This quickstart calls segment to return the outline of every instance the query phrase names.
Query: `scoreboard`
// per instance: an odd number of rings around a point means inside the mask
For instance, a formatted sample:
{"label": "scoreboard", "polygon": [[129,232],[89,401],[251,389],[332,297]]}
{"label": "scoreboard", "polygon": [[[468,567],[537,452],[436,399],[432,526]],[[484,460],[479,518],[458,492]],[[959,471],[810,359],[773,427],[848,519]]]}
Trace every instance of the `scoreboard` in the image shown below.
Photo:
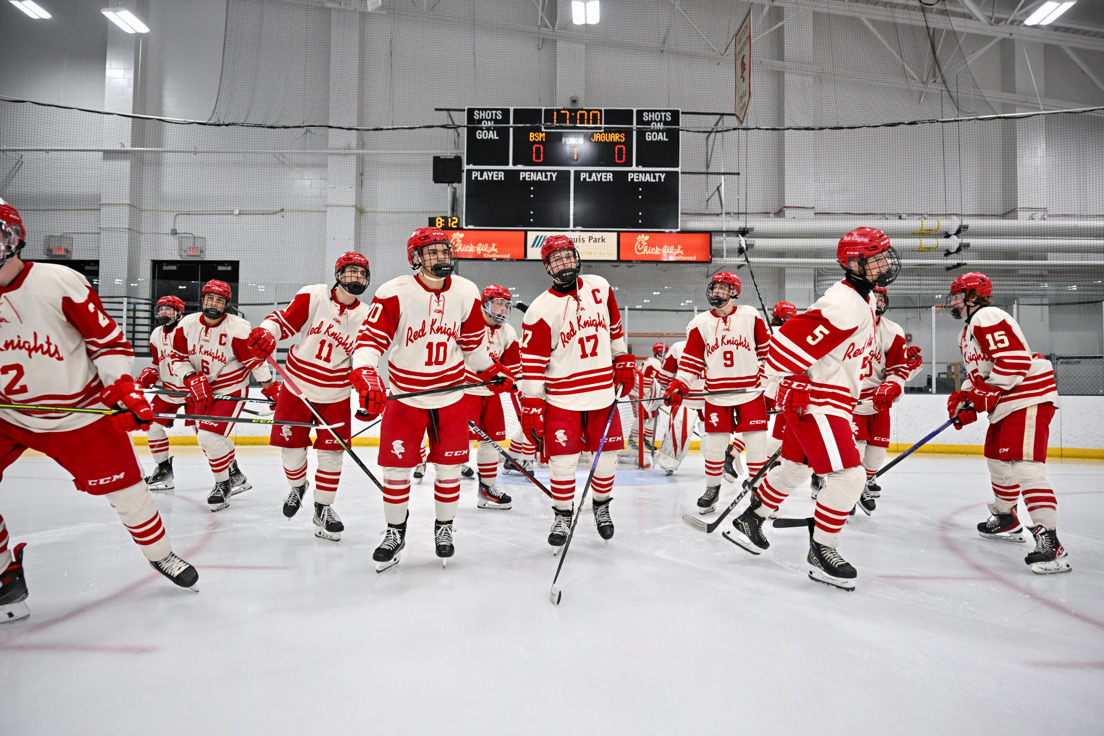
{"label": "scoreboard", "polygon": [[557,230],[580,229],[645,231],[678,230],[680,206],[680,110],[667,109],[617,109],[509,108],[466,108],[465,184],[465,227]]}

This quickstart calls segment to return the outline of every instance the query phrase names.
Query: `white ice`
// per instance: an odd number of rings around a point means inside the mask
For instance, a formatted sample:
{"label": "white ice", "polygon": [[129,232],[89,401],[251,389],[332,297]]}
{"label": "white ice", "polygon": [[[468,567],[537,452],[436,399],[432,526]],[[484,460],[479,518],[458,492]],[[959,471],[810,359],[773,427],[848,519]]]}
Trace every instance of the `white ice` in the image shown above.
{"label": "white ice", "polygon": [[[1048,474],[1059,496],[1059,532],[1074,568],[1072,574],[1034,576],[1022,560],[1032,546],[983,540],[975,533],[991,494],[982,458],[914,456],[883,478],[883,494],[873,517],[857,515],[845,527],[839,549],[859,570],[858,590],[849,593],[812,582],[806,577],[804,530],[768,529],[771,550],[755,558],[721,538],[683,524],[702,488],[702,458],[692,454],[671,479],[656,471],[619,471],[611,509],[617,533],[608,545],[599,540],[589,512],[582,516],[560,578],[563,603],[552,606],[548,593],[557,562],[545,541],[552,515],[543,495],[518,475],[499,478],[515,503],[512,511],[477,510],[474,481],[464,481],[454,557],[443,570],[432,548],[432,474],[413,488],[408,544],[401,565],[377,575],[370,557],[384,526],[380,494],[347,458],[336,506],[347,528],[339,543],[314,538],[308,506],[291,522],[279,510],[287,488],[275,449],[245,447],[237,455],[254,488],[214,515],[204,504],[212,476],[196,448],[175,448],[177,490],[156,495],[177,551],[200,569],[199,593],[176,588],[149,568],[106,502],[77,492],[62,469],[43,457],[25,457],[5,472],[0,505],[14,543],[25,542],[30,619],[0,626],[0,734],[373,734],[987,734],[1014,730],[1059,735],[1100,733],[1104,709],[1104,557],[1101,463],[1051,462]],[[807,515],[812,503],[802,489],[781,509],[785,516]],[[357,449],[374,470],[375,451]],[[736,491],[726,483],[719,510]]]}

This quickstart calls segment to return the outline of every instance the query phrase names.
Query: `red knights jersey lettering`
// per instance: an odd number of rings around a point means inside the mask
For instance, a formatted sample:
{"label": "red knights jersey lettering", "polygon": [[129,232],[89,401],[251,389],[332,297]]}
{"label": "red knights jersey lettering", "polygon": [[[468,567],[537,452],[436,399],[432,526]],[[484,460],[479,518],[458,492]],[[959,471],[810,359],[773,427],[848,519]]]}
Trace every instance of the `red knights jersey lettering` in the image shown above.
{"label": "red knights jersey lettering", "polygon": [[[766,324],[753,307],[740,305],[725,317],[719,316],[714,309],[696,316],[688,326],[686,346],[679,360],[677,377],[688,384],[698,377],[705,377],[704,391],[709,392],[760,389],[762,373],[761,361],[765,360],[771,339]],[[732,406],[746,403],[758,397],[762,391],[712,396],[708,402],[721,406]]]}
{"label": "red knights jersey lettering", "polygon": [[921,370],[920,366],[911,371],[907,368],[906,345],[903,329],[896,323],[883,316],[877,319],[875,343],[871,346],[868,356],[871,373],[864,378],[860,395],[860,404],[856,406],[855,415],[870,415],[877,412],[871,402],[878,387],[884,382],[892,382],[902,386]]}
{"label": "red knights jersey lettering", "polygon": [[251,327],[248,321],[235,315],[225,314],[215,326],[208,326],[203,322],[201,312],[184,316],[175,330],[170,361],[173,373],[183,378],[193,371],[203,375],[208,379],[214,394],[229,394],[247,389],[250,370],[259,382],[272,381],[271,371],[263,362],[253,358],[248,348],[248,337]]}
{"label": "red knights jersey lettering", "polygon": [[[515,381],[520,380],[521,374],[520,350],[516,331],[509,323],[485,327],[483,346],[492,361],[500,361],[514,377]],[[468,388],[466,393],[482,396],[492,395],[491,390],[486,387]],[[479,381],[470,370],[466,380],[473,382]]]}
{"label": "red knights jersey lettering", "polygon": [[[0,288],[0,399],[3,403],[34,404],[74,408],[106,408],[98,399],[101,390],[132,370],[134,351],[83,276],[67,267],[45,263],[26,263],[23,269],[9,286]],[[0,409],[0,421],[32,431],[69,431],[94,423],[102,415],[64,412],[30,412]]]}
{"label": "red knights jersey lettering", "polygon": [[776,330],[769,349],[765,367],[768,384],[766,393],[771,399],[776,396],[778,385],[785,376],[804,373],[809,377],[811,399],[809,413],[832,414],[850,419],[860,393],[862,382],[871,371],[869,357],[876,338],[873,294],[864,300],[852,286],[842,281],[833,285],[805,312],[792,317]]}
{"label": "red knights jersey lettering", "polygon": [[1043,403],[1059,404],[1052,363],[1042,356],[1031,352],[1025,337],[1016,321],[1004,310],[990,306],[981,308],[968,319],[960,336],[960,349],[969,380],[962,388],[967,391],[974,381],[980,380],[991,386],[1002,389],[1004,393],[989,418],[990,422],[995,422],[1020,409]]}
{"label": "red knights jersey lettering", "polygon": [[333,297],[334,287],[324,284],[303,287],[287,306],[267,316],[260,325],[280,341],[296,336],[296,342],[289,351],[285,366],[288,375],[312,403],[334,403],[348,400],[351,384],[348,377],[358,334],[369,311],[369,306],[358,300],[349,306],[340,303]]}
{"label": "red knights jersey lettering", "polygon": [[[665,358],[663,365],[657,375],[660,396],[665,393],[671,381],[678,371],[680,362],[687,344],[686,339],[675,343],[671,346]],[[692,394],[700,394],[705,390],[705,377],[699,377],[687,383]],[[682,406],[690,410],[697,410],[704,409],[704,399],[689,399],[682,402]]]}
{"label": "red knights jersey lettering", "polygon": [[[405,275],[386,282],[376,292],[358,336],[352,367],[377,367],[384,353],[390,348],[387,365],[389,385],[393,393],[406,393],[463,384],[468,371],[481,372],[491,365],[487,351],[479,349],[484,339],[485,327],[480,306],[480,291],[470,280],[457,276],[448,277],[442,290],[429,290],[415,275]],[[429,409],[444,407],[462,399],[463,393],[458,391],[404,399],[405,403],[418,408]]]}
{"label": "red knights jersey lettering", "polygon": [[[169,359],[172,349],[172,342],[180,322],[176,322],[172,329],[167,331],[164,326],[155,328],[151,334],[149,340],[153,367],[158,371],[160,382],[163,388],[175,391],[188,391],[183,382],[183,376],[175,374]],[[161,396],[165,402],[171,404],[184,404],[187,397]]]}

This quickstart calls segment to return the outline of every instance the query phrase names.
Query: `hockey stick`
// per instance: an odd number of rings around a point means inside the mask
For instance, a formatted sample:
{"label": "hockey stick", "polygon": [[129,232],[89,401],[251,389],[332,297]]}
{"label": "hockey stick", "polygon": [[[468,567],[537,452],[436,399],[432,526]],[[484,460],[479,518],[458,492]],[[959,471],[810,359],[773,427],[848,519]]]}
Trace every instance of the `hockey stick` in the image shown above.
{"label": "hockey stick", "polygon": [[[216,394],[212,396],[212,400],[219,400],[239,402],[260,403],[272,404],[268,399],[260,398],[241,397],[226,395]],[[142,392],[151,394],[182,398],[186,398],[190,397],[190,393],[186,391],[177,391],[166,389],[149,388],[151,389],[142,389]]]}
{"label": "hockey stick", "polygon": [[612,425],[612,420],[618,410],[619,401],[615,399],[611,408],[607,423],[585,485],[579,500],[577,510],[574,514],[567,538],[563,547],[552,584],[550,590],[550,601],[555,605],[559,605],[563,592],[555,585],[558,579],[578,522],[585,499],[593,480],[599,460],[603,451],[609,431]]}
{"label": "hockey stick", "polygon": [[[238,417],[157,412],[152,415],[157,419],[180,419],[201,422],[218,422],[264,424],[269,425],[315,427],[319,425],[308,423],[277,420],[255,417]],[[15,404],[0,404],[0,409],[8,409],[26,411],[70,413],[86,413],[113,416],[132,411],[128,409],[104,409]],[[338,427],[344,424],[331,425],[323,423],[322,429],[330,429]]]}
{"label": "hockey stick", "polygon": [[748,267],[752,282],[761,305],[762,311],[770,333],[773,335],[773,328],[770,323],[770,314],[767,310],[764,303],[753,272],[748,254],[748,250],[744,236],[738,234],[740,241],[739,250],[743,256]]}
{"label": "hockey stick", "polygon": [[768,460],[753,477],[743,483],[743,489],[731,503],[722,512],[714,521],[707,523],[701,519],[687,514],[682,517],[684,522],[694,528],[707,534],[715,531],[736,506],[774,464],[780,455],[781,447]]}
{"label": "hockey stick", "polygon": [[548,489],[542,484],[520,464],[473,422],[469,420],[469,426],[481,437],[481,441],[485,441],[491,446],[503,457],[504,461],[522,474],[541,490],[544,494],[550,498],[554,498]]}
{"label": "hockey stick", "polygon": [[[267,360],[284,382],[285,387],[290,390],[307,406],[319,423],[326,424],[324,420],[317,409],[305,396],[299,388],[279,365],[270,355]],[[342,448],[346,452],[377,487],[380,491],[385,493],[382,485],[346,442],[335,432],[330,432]]]}
{"label": "hockey stick", "polygon": [[[957,413],[948,420],[891,461],[874,474],[868,481],[878,478],[950,426],[958,422]],[[773,526],[779,528],[790,528],[806,526],[814,522],[812,517],[781,517],[774,520]],[[964,408],[972,408],[967,404]]]}
{"label": "hockey stick", "polygon": [[350,440],[377,426],[383,420],[380,418],[360,430],[351,436]]}
{"label": "hockey stick", "polygon": [[450,386],[420,391],[389,395],[387,398],[388,401],[408,398],[412,398],[467,389],[480,387],[495,386],[502,384],[506,379],[500,376],[483,382],[458,384]]}
{"label": "hockey stick", "polygon": [[[700,400],[715,396],[752,393],[761,392],[763,389],[734,389],[714,392],[702,392],[683,395],[683,400]],[[618,399],[619,403],[641,403],[657,400],[654,398],[648,399]],[[662,396],[658,400],[663,401]]]}

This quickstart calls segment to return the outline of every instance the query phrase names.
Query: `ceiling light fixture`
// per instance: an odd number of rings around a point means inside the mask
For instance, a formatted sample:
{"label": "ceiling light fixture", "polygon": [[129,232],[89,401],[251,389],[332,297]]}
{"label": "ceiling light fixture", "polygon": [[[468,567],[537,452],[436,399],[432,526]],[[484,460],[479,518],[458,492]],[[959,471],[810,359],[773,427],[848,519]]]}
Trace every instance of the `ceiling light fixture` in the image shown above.
{"label": "ceiling light fixture", "polygon": [[33,19],[48,19],[53,16],[40,6],[31,0],[10,0],[11,4],[18,8]]}
{"label": "ceiling light fixture", "polygon": [[1048,25],[1064,13],[1075,4],[1076,0],[1068,2],[1046,2],[1042,5],[1024,21],[1024,25],[1030,26],[1041,25]]}
{"label": "ceiling light fixture", "polygon": [[117,7],[115,8],[106,8],[101,10],[102,14],[122,30],[129,34],[139,33],[142,34],[148,33],[150,29],[130,11],[126,9]]}

